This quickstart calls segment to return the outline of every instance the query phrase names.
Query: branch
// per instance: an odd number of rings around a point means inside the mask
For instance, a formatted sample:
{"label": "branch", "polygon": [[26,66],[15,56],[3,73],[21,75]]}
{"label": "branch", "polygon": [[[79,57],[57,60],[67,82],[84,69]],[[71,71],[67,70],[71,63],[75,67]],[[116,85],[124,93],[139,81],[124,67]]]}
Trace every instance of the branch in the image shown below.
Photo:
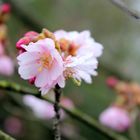
{"label": "branch", "polygon": [[134,10],[133,10],[126,6],[124,2],[121,1],[123,0],[110,0],[112,4],[113,4],[119,8],[128,15],[134,18],[139,20],[140,18],[140,14],[138,14],[138,12]]}
{"label": "branch", "polygon": [[10,136],[9,135],[5,133],[0,130],[0,140],[16,140]]}
{"label": "branch", "polygon": [[55,140],[61,140],[60,125],[60,121],[61,117],[60,119],[61,116],[60,109],[59,105],[60,107],[60,100],[62,93],[62,89],[58,86],[60,85],[56,85],[54,91],[55,96],[54,94],[55,97],[54,106],[55,115],[53,127],[54,125],[53,130],[54,128],[54,136]]}
{"label": "branch", "polygon": [[[69,110],[71,109],[66,108],[66,107],[61,105],[60,107],[68,114],[75,119],[81,122],[95,131],[110,139],[111,140],[128,140],[127,138],[116,133],[100,125],[94,118],[89,116],[86,114],[82,112],[77,109]],[[23,94],[21,95],[29,94],[33,95],[41,99],[46,100],[51,103],[55,103],[53,101],[45,97],[42,97],[40,93],[39,94],[37,90],[35,90],[31,89],[23,87],[22,87],[18,84],[10,82],[0,80],[0,89],[6,90],[8,91],[12,91],[14,93]]]}

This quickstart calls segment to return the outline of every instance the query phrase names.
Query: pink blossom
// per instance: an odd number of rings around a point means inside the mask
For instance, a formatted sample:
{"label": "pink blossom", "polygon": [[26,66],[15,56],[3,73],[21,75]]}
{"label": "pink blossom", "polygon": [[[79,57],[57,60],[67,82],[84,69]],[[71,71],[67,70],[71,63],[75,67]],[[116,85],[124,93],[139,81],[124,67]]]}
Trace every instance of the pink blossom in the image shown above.
{"label": "pink blossom", "polygon": [[20,75],[23,79],[28,80],[35,77],[35,86],[40,88],[42,94],[45,94],[52,88],[57,84],[61,87],[65,86],[64,85],[64,82],[62,77],[63,69],[63,61],[58,51],[56,50],[54,42],[52,39],[46,38],[47,39],[40,40],[34,43],[31,42],[29,45],[22,45],[22,47],[27,51],[21,54],[17,57],[19,65],[19,70],[18,70]]}
{"label": "pink blossom", "polygon": [[65,53],[69,53],[67,57],[64,53],[64,68],[65,66],[64,76],[67,78],[71,77],[79,81],[82,79],[86,82],[88,83],[92,83],[92,79],[91,76],[96,76],[97,74],[96,70],[98,65],[97,57],[99,57],[102,53],[103,48],[102,45],[96,42],[95,41],[91,36],[89,31],[78,32],[74,31],[70,32],[67,32],[63,30],[58,30],[60,31],[56,31],[54,34],[57,40],[60,41],[64,38],[69,45],[68,52]]}
{"label": "pink blossom", "polygon": [[64,66],[65,66],[65,70],[64,73],[65,77],[72,77],[80,82],[81,82],[81,80],[82,78],[85,82],[90,84],[91,82],[92,84],[92,80],[91,76],[96,76],[97,74],[97,72],[95,71],[97,67],[98,61],[97,63],[97,59],[93,58],[94,59],[90,59],[93,57],[90,57],[90,54],[86,56],[82,56],[72,57],[70,56],[66,58]]}
{"label": "pink blossom", "polygon": [[8,76],[12,75],[14,71],[14,66],[13,62],[11,58],[5,55],[1,55],[3,56],[0,56],[0,74]]}
{"label": "pink blossom", "polygon": [[128,112],[121,108],[113,106],[114,107],[110,107],[103,112],[101,114],[99,119],[102,124],[119,132],[123,132],[129,128],[131,124],[131,120],[129,115]]}
{"label": "pink blossom", "polygon": [[74,44],[73,49],[76,49],[76,54],[74,55],[79,55],[81,56],[86,54],[93,53],[91,54],[95,57],[99,57],[102,53],[103,47],[99,42],[98,44],[91,36],[90,31],[87,30],[80,32],[75,31],[67,32],[63,30],[59,30],[55,32],[54,33],[54,34],[57,40],[65,39],[69,41],[73,44]]}
{"label": "pink blossom", "polygon": [[[53,105],[43,100],[37,98],[31,95],[25,95],[23,98],[23,102],[33,110],[33,112],[38,118],[43,119],[49,119],[53,118],[55,114],[54,112]],[[63,111],[61,109],[61,118],[64,119],[65,117],[65,115]]]}

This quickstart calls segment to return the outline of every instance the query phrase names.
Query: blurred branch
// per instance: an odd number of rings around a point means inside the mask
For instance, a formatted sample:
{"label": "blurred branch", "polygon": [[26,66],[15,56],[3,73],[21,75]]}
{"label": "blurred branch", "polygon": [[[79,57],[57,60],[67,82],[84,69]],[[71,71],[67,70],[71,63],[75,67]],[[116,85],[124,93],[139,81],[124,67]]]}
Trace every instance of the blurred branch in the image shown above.
{"label": "blurred branch", "polygon": [[[82,112],[77,109],[69,110],[71,109],[66,108],[66,107],[61,105],[60,107],[68,114],[75,119],[83,123],[87,126],[91,128],[95,131],[96,131],[101,134],[105,136],[111,140],[128,140],[127,138],[116,133],[100,125],[94,118],[89,116],[86,114]],[[46,100],[51,103],[55,103],[53,101],[45,97],[46,96],[42,97],[41,94],[36,90],[31,89],[23,87],[22,87],[18,84],[10,82],[4,81],[1,80],[0,83],[0,89],[1,89],[14,92],[14,93],[23,94],[21,95],[29,94],[33,95],[41,99]]]}
{"label": "blurred branch", "polygon": [[0,140],[16,140],[10,136],[9,135],[5,133],[0,130]]}
{"label": "blurred branch", "polygon": [[131,9],[127,6],[125,4],[122,0],[110,0],[111,2],[112,3],[119,8],[128,15],[136,19],[140,19],[140,14],[136,11]]}

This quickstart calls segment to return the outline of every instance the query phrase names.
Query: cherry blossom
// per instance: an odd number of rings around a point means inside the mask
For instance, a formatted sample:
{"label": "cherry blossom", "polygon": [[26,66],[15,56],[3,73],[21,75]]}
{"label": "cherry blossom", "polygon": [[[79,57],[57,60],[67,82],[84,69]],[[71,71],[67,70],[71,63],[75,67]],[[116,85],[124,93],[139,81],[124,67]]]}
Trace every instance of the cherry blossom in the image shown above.
{"label": "cherry blossom", "polygon": [[100,117],[100,121],[102,124],[119,132],[123,132],[127,130],[131,125],[131,120],[129,115],[127,111],[123,109],[118,107],[117,107],[114,106],[110,107],[103,112],[101,113]]}
{"label": "cherry blossom", "polygon": [[62,81],[59,80],[59,76],[60,78],[63,72],[63,62],[61,57],[59,53],[55,48],[54,40],[48,38],[41,40],[40,40],[34,43],[32,42],[28,45],[22,45],[22,47],[27,51],[21,54],[17,57],[19,65],[19,73],[22,78],[26,80],[28,79],[28,80],[35,77],[35,86],[40,88],[40,89],[42,92],[42,94],[45,94],[46,91],[46,93],[57,84],[61,87],[62,85]]}
{"label": "cherry blossom", "polygon": [[65,81],[69,78],[72,78],[79,85],[83,79],[87,83],[92,83],[92,76],[96,76],[97,74],[96,70],[98,65],[98,61],[97,59],[102,53],[103,48],[101,44],[97,43],[91,36],[89,31],[77,32],[76,31],[68,32],[61,30],[54,32],[54,34],[46,29],[44,29],[40,34],[32,31],[25,33],[24,37],[19,40],[16,45],[20,52],[18,57],[17,57],[19,65],[19,73],[22,79],[29,80],[30,84],[35,84],[35,86],[40,88],[42,95],[46,94],[50,89],[54,88],[57,83],[62,89],[65,85]]}

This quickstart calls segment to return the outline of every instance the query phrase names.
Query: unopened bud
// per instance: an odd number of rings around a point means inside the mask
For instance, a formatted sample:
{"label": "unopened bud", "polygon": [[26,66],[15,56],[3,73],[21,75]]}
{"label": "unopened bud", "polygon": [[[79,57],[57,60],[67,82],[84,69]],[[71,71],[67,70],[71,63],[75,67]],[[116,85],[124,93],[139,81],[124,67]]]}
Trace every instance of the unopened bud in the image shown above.
{"label": "unopened bud", "polygon": [[10,4],[6,3],[2,4],[2,6],[0,8],[1,12],[5,14],[6,13],[10,13],[11,9],[11,8]]}
{"label": "unopened bud", "polygon": [[103,112],[101,113],[100,118],[99,117],[101,123],[106,126],[113,129],[114,130],[115,130],[119,132],[123,132],[127,130],[131,125],[131,120],[129,115],[127,111],[123,109],[118,107],[113,106],[108,108]]}
{"label": "unopened bud", "polygon": [[22,45],[26,45],[30,43],[31,40],[27,37],[24,37],[20,39],[16,44],[16,48],[20,50],[21,49],[23,49]]}
{"label": "unopened bud", "polygon": [[108,77],[106,81],[106,83],[110,88],[114,88],[117,84],[119,82],[118,79],[112,76],[110,77]]}
{"label": "unopened bud", "polygon": [[34,84],[36,77],[32,77],[34,78],[29,79],[29,83],[32,84]]}

